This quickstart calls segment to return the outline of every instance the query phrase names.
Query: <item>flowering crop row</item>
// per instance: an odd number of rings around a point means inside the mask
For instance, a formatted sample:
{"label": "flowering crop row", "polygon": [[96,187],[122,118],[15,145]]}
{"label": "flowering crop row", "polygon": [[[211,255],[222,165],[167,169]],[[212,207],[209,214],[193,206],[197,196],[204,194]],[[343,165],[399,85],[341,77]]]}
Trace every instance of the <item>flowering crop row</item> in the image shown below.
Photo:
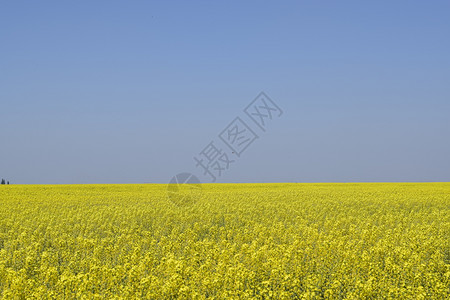
{"label": "flowering crop row", "polygon": [[0,296],[6,299],[191,299],[346,299],[450,299],[450,183],[360,183],[355,184],[204,184],[202,193],[193,205],[179,208],[167,200],[166,185],[79,185],[29,186],[13,185],[0,187]]}

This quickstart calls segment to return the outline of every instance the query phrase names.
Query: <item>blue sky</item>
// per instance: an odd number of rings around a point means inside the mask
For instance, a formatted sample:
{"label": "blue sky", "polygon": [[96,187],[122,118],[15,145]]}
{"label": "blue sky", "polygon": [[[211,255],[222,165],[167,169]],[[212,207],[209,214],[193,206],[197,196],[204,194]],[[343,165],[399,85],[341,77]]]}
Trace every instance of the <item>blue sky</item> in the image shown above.
{"label": "blue sky", "polygon": [[120,183],[167,182],[178,172],[192,172],[203,182],[210,181],[195,164],[193,157],[199,154],[263,90],[285,113],[272,122],[266,132],[257,132],[259,138],[218,178],[218,182],[331,182],[376,181],[450,181],[450,18],[450,2],[446,1],[338,1],[78,1],[73,3],[57,1],[4,1],[0,5],[0,175],[14,183]]}

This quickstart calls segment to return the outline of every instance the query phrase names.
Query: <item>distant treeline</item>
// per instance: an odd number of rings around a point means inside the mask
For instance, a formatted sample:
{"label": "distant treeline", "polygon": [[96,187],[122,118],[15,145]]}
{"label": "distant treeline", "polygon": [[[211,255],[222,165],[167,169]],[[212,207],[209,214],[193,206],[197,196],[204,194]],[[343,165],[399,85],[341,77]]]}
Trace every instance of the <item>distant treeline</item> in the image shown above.
{"label": "distant treeline", "polygon": [[9,185],[10,184],[9,181],[5,181],[5,179],[2,179],[1,182],[2,185],[7,184]]}

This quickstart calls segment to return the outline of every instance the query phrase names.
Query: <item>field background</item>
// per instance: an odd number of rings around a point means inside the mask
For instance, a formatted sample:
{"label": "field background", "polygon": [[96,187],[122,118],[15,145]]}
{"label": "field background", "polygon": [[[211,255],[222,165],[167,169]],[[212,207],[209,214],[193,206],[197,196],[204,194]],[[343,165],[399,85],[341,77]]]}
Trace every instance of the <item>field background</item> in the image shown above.
{"label": "field background", "polygon": [[20,185],[0,186],[0,294],[4,299],[89,298],[129,299],[134,298],[166,299],[171,298],[209,298],[353,299],[362,298],[411,299],[445,299],[450,297],[450,183],[325,183],[321,184],[203,184],[201,196],[192,205],[178,206],[168,200],[165,185],[152,184],[132,185]]}

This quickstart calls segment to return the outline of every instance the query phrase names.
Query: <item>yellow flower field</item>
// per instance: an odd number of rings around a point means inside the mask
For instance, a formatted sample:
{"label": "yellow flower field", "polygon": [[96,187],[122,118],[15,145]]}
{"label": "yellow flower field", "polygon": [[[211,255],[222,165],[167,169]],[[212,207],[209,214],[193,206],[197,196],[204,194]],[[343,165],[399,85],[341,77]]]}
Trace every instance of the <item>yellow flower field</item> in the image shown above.
{"label": "yellow flower field", "polygon": [[450,183],[357,183],[325,184],[205,184],[199,198],[188,206],[178,206],[167,200],[166,185],[18,185],[0,186],[0,297],[7,299],[301,299],[450,299]]}

